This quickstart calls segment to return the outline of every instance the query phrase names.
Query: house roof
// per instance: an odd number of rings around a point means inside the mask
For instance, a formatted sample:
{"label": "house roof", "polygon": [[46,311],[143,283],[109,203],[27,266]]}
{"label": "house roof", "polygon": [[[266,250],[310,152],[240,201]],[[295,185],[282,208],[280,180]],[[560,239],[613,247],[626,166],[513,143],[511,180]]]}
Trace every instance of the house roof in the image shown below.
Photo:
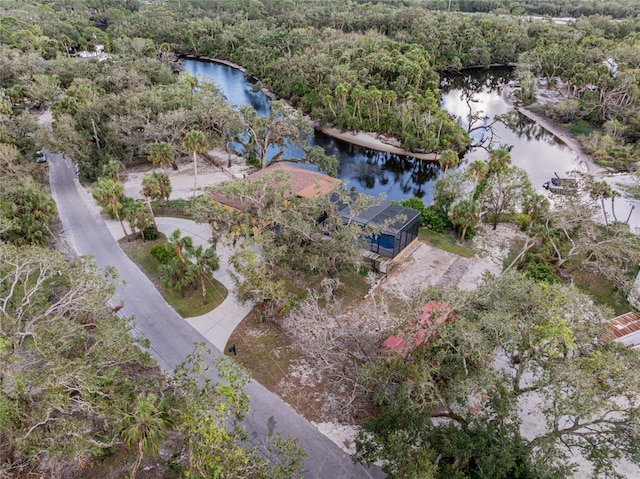
{"label": "house roof", "polygon": [[294,195],[305,198],[310,198],[315,196],[328,194],[343,184],[342,180],[320,173],[291,165],[286,163],[279,162],[270,165],[248,176],[245,180],[254,181],[276,171],[282,171],[289,172],[290,176],[288,180],[291,186],[290,190],[286,191],[287,196]]}
{"label": "house roof", "polygon": [[630,312],[616,317],[611,320],[609,330],[607,335],[607,339],[616,340],[630,347],[640,347],[640,315],[634,312]]}
{"label": "house roof", "polygon": [[[251,174],[243,179],[243,181],[254,182],[270,174],[282,171],[288,173],[288,179],[289,187],[285,189],[284,193],[287,198],[292,195],[305,198],[311,198],[320,195],[327,195],[344,183],[343,181],[323,174],[288,164],[279,162],[268,166]],[[232,207],[239,210],[247,210],[246,205],[242,199],[229,197],[217,192],[213,192],[211,197],[221,203]]]}
{"label": "house roof", "polygon": [[[342,180],[320,173],[286,163],[279,162],[270,165],[246,177],[243,181],[256,181],[270,174],[280,171],[288,173],[288,181],[290,188],[285,189],[285,196],[293,195],[304,198],[309,198],[331,194],[344,183]],[[368,224],[383,225],[388,221],[392,221],[383,231],[387,234],[395,235],[401,231],[416,218],[421,215],[418,211],[388,202],[384,201],[359,213],[354,222],[364,226]],[[244,210],[242,200],[225,196],[219,193],[213,193],[212,197],[221,203],[228,205],[234,208]],[[350,216],[349,205],[339,203],[338,194],[332,199],[338,203],[339,214],[347,220]],[[403,221],[393,221],[400,216],[404,217]]]}
{"label": "house roof", "polygon": [[[382,202],[361,212],[354,218],[355,222],[364,226],[368,224],[379,225],[383,225],[387,222],[403,216],[404,220],[400,221],[396,220],[386,226],[383,233],[395,235],[403,229],[407,225],[413,221],[416,217],[420,216],[420,212],[415,210],[391,203],[387,201]],[[349,206],[347,205],[339,212],[343,218],[349,218]]]}

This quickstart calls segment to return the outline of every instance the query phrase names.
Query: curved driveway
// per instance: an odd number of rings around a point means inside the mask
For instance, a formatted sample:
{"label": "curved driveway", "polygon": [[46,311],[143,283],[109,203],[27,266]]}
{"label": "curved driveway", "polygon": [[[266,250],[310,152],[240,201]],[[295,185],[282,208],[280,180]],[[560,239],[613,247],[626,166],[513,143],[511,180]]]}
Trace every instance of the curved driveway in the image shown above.
{"label": "curved driveway", "polygon": [[[59,213],[64,229],[77,253],[94,256],[99,268],[114,266],[125,284],[118,287],[114,300],[125,304],[120,314],[135,317],[135,332],[150,340],[150,351],[164,370],[171,372],[193,351],[195,343],[204,341],[217,355],[222,353],[204,338],[169,306],[142,272],[126,257],[113,238],[98,212],[88,204],[76,178],[74,166],[71,160],[60,155],[51,153],[49,157],[51,190],[58,206]],[[377,468],[369,469],[354,463],[348,455],[278,397],[253,380],[245,389],[250,397],[250,411],[245,425],[253,441],[259,441],[265,434],[279,432],[285,437],[298,438],[300,446],[307,451],[308,457],[305,461],[304,477],[327,479],[385,477]],[[212,372],[216,367],[211,360]]]}

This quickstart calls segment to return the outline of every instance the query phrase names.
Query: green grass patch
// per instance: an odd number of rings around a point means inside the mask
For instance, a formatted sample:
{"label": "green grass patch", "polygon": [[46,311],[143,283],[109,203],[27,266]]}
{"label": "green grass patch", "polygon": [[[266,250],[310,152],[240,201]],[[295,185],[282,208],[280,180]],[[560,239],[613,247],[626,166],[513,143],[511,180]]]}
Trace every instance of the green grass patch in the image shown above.
{"label": "green grass patch", "polygon": [[573,136],[579,136],[581,135],[586,136],[593,132],[593,126],[586,121],[582,120],[576,123],[568,125],[568,129]]}
{"label": "green grass patch", "polygon": [[614,286],[612,282],[600,274],[578,269],[567,271],[573,278],[575,286],[584,292],[590,295],[597,304],[607,306],[613,310],[616,315],[620,315],[628,312],[632,310],[631,306],[624,295]]}
{"label": "green grass patch", "polygon": [[348,272],[340,273],[338,277],[342,284],[337,293],[338,298],[348,305],[361,301],[369,291],[371,287],[367,279],[367,271],[363,271],[359,272]]}
{"label": "green grass patch", "polygon": [[419,239],[425,243],[442,250],[468,258],[472,257],[476,254],[470,246],[468,246],[459,244],[458,239],[449,232],[437,233],[425,228],[421,228],[419,232]]}
{"label": "green grass patch", "polygon": [[202,315],[214,309],[223,302],[228,293],[226,286],[214,279],[209,279],[206,286],[206,300],[202,295],[200,285],[195,288],[189,287],[184,288],[184,296],[178,291],[163,286],[159,279],[160,264],[150,253],[151,247],[157,244],[166,243],[166,237],[162,235],[157,240],[144,242],[138,239],[127,242],[124,238],[119,242],[122,249],[140,268],[154,284],[163,297],[182,317],[187,318]]}

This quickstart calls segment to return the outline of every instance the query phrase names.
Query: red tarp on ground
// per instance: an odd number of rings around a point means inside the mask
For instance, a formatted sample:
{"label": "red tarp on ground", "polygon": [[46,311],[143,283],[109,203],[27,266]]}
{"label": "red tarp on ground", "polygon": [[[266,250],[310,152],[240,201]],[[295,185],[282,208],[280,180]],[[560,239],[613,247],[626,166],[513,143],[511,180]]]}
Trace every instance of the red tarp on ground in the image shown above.
{"label": "red tarp on ground", "polygon": [[435,301],[430,301],[418,311],[416,320],[407,322],[404,329],[399,329],[397,333],[387,338],[383,343],[383,347],[398,352],[406,359],[410,352],[425,342],[435,336],[438,325],[450,320],[455,320],[452,308],[448,303],[439,303]]}

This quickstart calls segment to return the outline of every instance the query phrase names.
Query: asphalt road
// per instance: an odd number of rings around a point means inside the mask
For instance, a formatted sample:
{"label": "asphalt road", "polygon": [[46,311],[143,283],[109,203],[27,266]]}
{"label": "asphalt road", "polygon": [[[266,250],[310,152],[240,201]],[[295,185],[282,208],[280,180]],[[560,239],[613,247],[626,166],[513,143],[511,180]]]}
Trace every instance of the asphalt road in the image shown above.
{"label": "asphalt road", "polygon": [[[118,287],[114,302],[125,304],[119,314],[135,317],[135,332],[150,341],[150,352],[164,370],[171,372],[193,352],[195,343],[204,342],[217,354],[222,353],[209,343],[168,305],[143,273],[128,258],[118,246],[100,216],[88,205],[77,181],[73,162],[59,154],[49,153],[50,183],[65,233],[78,254],[93,256],[100,268],[115,266],[124,285]],[[298,438],[300,446],[307,451],[308,456],[304,464],[304,477],[328,479],[351,478],[381,478],[385,475],[377,468],[369,469],[353,462],[349,456],[282,400],[253,380],[245,389],[250,396],[250,412],[245,425],[254,443],[258,443],[265,434],[279,432],[285,437]],[[211,361],[211,369],[215,375],[215,364]]]}

